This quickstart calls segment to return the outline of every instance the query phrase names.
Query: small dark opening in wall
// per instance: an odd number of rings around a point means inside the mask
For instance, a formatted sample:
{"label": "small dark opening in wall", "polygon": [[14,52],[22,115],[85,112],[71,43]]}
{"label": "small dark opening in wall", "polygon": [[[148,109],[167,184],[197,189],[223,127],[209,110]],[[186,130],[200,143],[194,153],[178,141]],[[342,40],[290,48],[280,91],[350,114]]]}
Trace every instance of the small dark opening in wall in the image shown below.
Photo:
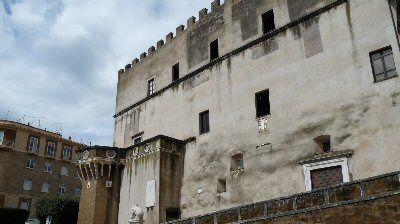
{"label": "small dark opening in wall", "polygon": [[255,97],[256,103],[256,114],[257,118],[262,117],[269,115],[270,115],[270,105],[269,94],[269,90],[266,90],[256,93]]}
{"label": "small dark opening in wall", "polygon": [[317,150],[322,152],[327,153],[332,151],[331,143],[331,139],[329,135],[322,135],[320,136],[315,138],[314,140],[317,144],[319,149]]}
{"label": "small dark opening in wall", "polygon": [[174,82],[179,79],[180,74],[179,67],[179,63],[178,63],[172,66],[172,81]]}
{"label": "small dark opening in wall", "polygon": [[166,222],[177,220],[181,218],[181,213],[180,209],[176,208],[170,208],[166,209]]}
{"label": "small dark opening in wall", "polygon": [[218,182],[217,189],[217,193],[222,193],[227,191],[226,188],[226,179],[219,179]]}
{"label": "small dark opening in wall", "polygon": [[207,111],[209,110],[205,111],[199,114],[199,122],[200,134],[204,134],[210,132],[209,115],[209,111]]}
{"label": "small dark opening in wall", "polygon": [[275,30],[274,14],[272,9],[267,12],[263,14],[262,13],[262,18],[263,34],[265,34],[273,30]]}
{"label": "small dark opening in wall", "polygon": [[219,56],[219,48],[218,39],[214,40],[214,41],[210,43],[210,60],[212,61],[218,58]]}

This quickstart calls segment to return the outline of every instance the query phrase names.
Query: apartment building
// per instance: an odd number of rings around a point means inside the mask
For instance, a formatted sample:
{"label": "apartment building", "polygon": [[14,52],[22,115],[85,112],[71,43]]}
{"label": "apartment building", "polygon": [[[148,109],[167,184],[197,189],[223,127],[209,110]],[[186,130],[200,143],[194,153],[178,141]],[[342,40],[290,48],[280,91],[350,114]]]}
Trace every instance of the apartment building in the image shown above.
{"label": "apartment building", "polygon": [[76,155],[75,151],[84,145],[62,137],[62,135],[13,121],[0,120],[0,207],[5,207],[20,208],[30,210],[30,216],[35,218],[35,203],[38,197],[50,194],[56,194],[80,197],[81,191],[81,181],[77,173],[75,165]]}

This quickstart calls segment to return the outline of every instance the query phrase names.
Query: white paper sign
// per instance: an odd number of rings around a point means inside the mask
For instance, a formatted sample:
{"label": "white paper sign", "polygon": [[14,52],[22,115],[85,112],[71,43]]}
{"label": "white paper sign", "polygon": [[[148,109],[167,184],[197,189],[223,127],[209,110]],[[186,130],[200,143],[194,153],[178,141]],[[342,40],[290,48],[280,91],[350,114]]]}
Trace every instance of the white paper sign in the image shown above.
{"label": "white paper sign", "polygon": [[155,191],[156,189],[156,184],[155,180],[152,180],[147,182],[146,193],[146,206],[147,208],[156,206],[155,205],[156,193]]}

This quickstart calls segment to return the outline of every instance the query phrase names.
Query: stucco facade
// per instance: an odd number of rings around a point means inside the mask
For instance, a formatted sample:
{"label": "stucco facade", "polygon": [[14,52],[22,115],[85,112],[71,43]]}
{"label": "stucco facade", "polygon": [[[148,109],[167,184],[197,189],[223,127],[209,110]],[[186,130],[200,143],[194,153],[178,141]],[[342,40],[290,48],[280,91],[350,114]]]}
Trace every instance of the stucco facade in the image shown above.
{"label": "stucco facade", "polygon": [[[387,79],[377,81],[371,61],[373,53],[381,49],[390,49],[396,66],[400,65],[399,45],[397,31],[397,1],[379,0],[315,0],[311,1],[289,0],[226,0],[221,6],[217,0],[212,3],[210,12],[201,9],[198,21],[189,17],[187,27],[179,26],[176,31],[176,35],[168,34],[165,41],[158,41],[157,48],[153,47],[119,72],[116,105],[114,146],[129,153],[144,145],[133,141],[140,136],[143,141],[159,135],[168,136],[181,142],[176,172],[180,174],[175,186],[158,184],[163,168],[159,154],[143,153],[144,163],[138,163],[138,157],[127,153],[125,166],[122,171],[118,223],[128,223],[130,207],[135,203],[145,210],[143,218],[151,223],[165,222],[165,209],[152,214],[152,207],[146,206],[146,182],[156,180],[156,197],[161,199],[168,189],[179,189],[179,194],[169,197],[180,201],[178,205],[167,205],[179,210],[181,218],[190,217],[228,208],[311,190],[310,170],[340,165],[344,183],[400,170],[400,81],[396,74]],[[257,118],[256,94],[266,90],[269,94],[270,113],[267,117]],[[199,134],[199,114],[208,110],[209,122],[209,133]],[[264,32],[263,14],[273,9],[274,29]],[[330,153],[323,154],[316,139],[327,135]],[[210,43],[218,38],[218,58],[210,60]],[[236,155],[242,155],[241,170],[232,170],[232,158]],[[171,67],[179,62],[180,78],[172,83]],[[227,183],[223,192],[219,190],[219,179]],[[149,80],[153,80],[154,93],[149,90]],[[155,208],[160,209],[157,199]],[[166,148],[154,146],[155,150]]]}

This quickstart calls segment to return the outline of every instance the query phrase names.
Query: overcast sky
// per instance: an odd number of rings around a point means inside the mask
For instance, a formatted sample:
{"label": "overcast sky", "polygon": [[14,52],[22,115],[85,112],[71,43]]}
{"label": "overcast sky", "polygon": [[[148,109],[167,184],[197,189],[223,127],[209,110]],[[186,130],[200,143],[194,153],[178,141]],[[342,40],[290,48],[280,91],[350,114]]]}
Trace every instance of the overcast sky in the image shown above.
{"label": "overcast sky", "polygon": [[0,118],[18,119],[38,125],[40,119],[42,128],[56,130],[56,123],[61,123],[63,137],[71,136],[75,141],[90,141],[95,145],[112,145],[114,118],[117,71],[156,43],[160,39],[165,39],[165,35],[181,24],[186,25],[186,19],[193,15],[197,17],[199,10],[204,7],[209,8],[211,0],[19,0],[0,0]]}

